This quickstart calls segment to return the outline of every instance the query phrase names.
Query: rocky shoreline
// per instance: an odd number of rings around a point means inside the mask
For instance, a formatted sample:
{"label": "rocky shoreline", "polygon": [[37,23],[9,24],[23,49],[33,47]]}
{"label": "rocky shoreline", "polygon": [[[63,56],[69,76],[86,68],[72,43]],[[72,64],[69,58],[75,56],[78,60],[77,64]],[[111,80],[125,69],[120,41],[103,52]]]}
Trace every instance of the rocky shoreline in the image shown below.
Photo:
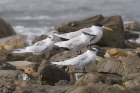
{"label": "rocky shoreline", "polygon": [[[50,62],[55,61],[60,61],[72,58],[78,55],[76,51],[63,49],[56,47],[49,53],[46,53],[46,58],[48,59],[43,59],[42,57],[34,55],[30,53],[15,54],[10,51],[13,49],[28,46],[27,42],[23,38],[22,36],[17,38],[12,38],[4,40],[1,40],[0,45],[0,82],[1,80],[0,89],[0,93],[139,93],[140,91],[140,44],[135,42],[127,41],[130,39],[135,39],[139,38],[139,34],[134,33],[134,31],[140,31],[140,26],[137,22],[125,24],[124,25],[121,16],[115,16],[105,17],[100,14],[83,20],[70,22],[67,24],[59,24],[53,27],[55,30],[61,32],[70,32],[78,30],[82,28],[89,27],[95,22],[98,22],[114,30],[112,32],[108,31],[104,31],[104,35],[100,41],[92,46],[100,50],[105,51],[102,53],[98,53],[96,60],[93,64],[85,68],[88,73],[81,76],[77,81],[75,78],[75,73],[81,72],[81,69],[77,68],[70,67],[64,66],[58,66],[50,65]],[[15,35],[15,33],[10,25],[6,23],[3,19],[0,19],[1,28],[0,29],[1,34],[0,38]],[[43,35],[37,38],[32,42],[34,43],[47,37],[47,36]],[[83,47],[82,52],[83,53],[88,49]]]}

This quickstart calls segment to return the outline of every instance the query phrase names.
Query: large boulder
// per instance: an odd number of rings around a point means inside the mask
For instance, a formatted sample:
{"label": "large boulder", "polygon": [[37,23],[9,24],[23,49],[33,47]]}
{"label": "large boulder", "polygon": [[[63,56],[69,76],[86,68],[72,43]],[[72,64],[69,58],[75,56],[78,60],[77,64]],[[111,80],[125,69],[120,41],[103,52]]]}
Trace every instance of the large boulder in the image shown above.
{"label": "large boulder", "polygon": [[0,60],[0,70],[16,70],[16,67],[12,65],[5,61]]}
{"label": "large boulder", "polygon": [[94,73],[90,73],[86,74],[80,78],[76,81],[75,85],[79,85],[79,86],[83,85],[87,85],[92,82],[93,83],[104,83],[112,85],[115,84],[121,84],[121,77],[117,75],[110,74],[106,74]]}
{"label": "large boulder", "polygon": [[54,84],[61,80],[65,80],[69,81],[70,79],[69,80],[69,75],[63,70],[56,66],[52,65],[49,64],[49,61],[45,60],[43,60],[39,68],[38,69],[38,76],[39,80],[51,85],[56,85]]}
{"label": "large boulder", "polygon": [[28,43],[23,39],[21,38],[23,37],[8,37],[10,38],[3,39],[0,44],[0,47],[1,49],[11,51],[9,50],[21,48],[28,46]]}
{"label": "large boulder", "polygon": [[1,17],[0,19],[0,31],[1,35],[0,33],[0,38],[7,37],[8,36],[15,35],[16,34],[10,24],[6,23]]}
{"label": "large boulder", "polygon": [[137,22],[130,22],[132,23],[128,23],[124,24],[124,27],[125,31],[140,31],[140,24]]}
{"label": "large boulder", "polygon": [[32,55],[32,53],[12,53],[9,51],[4,50],[0,49],[0,60],[13,61],[18,61],[16,60],[20,61],[18,60],[24,60],[28,57]]}
{"label": "large boulder", "polygon": [[[22,71],[18,70],[0,70],[0,75],[1,81],[3,79],[4,80],[6,79],[9,80],[7,79],[12,80],[23,80],[23,75],[21,74],[26,74]],[[32,76],[28,74],[27,76],[31,78],[34,78]]]}
{"label": "large boulder", "polygon": [[98,72],[107,73],[112,73],[123,76],[126,75],[134,73],[139,73],[140,71],[140,66],[139,68],[140,64],[140,58],[136,55],[128,55],[127,57],[119,59],[115,59],[114,61],[114,59],[110,59],[106,62],[103,62],[103,63],[98,70]]}
{"label": "large boulder", "polygon": [[104,31],[104,34],[102,38],[99,42],[97,42],[98,45],[103,46],[118,47],[122,47],[120,48],[124,47],[124,31],[123,22],[121,16],[117,16],[105,17],[101,15],[95,15],[97,16],[93,16],[89,18],[83,19],[85,20],[77,21],[70,22],[67,24],[63,25],[55,26],[55,30],[57,30],[57,31],[66,33],[76,31],[83,28],[90,27],[91,27],[93,23],[97,22],[101,23],[106,26],[113,29],[112,33],[111,31]]}
{"label": "large boulder", "polygon": [[125,92],[118,88],[111,85],[104,84],[90,83],[88,85],[84,86],[77,86],[79,87],[74,86],[74,87],[66,91],[65,93],[125,93]]}
{"label": "large boulder", "polygon": [[9,93],[7,92],[12,93],[14,92],[12,91],[14,91],[16,86],[14,85],[14,81],[13,80],[7,81],[9,80],[2,80],[1,78],[0,83],[1,81],[0,86],[0,93]]}
{"label": "large boulder", "polygon": [[44,85],[36,85],[38,84],[35,85],[21,86],[16,87],[15,91],[12,93],[65,93],[68,89],[72,87],[73,86],[58,86]]}
{"label": "large boulder", "polygon": [[140,88],[140,73],[135,73],[133,74],[129,74],[122,77],[123,83],[126,87],[131,88],[136,87],[134,86],[139,86]]}

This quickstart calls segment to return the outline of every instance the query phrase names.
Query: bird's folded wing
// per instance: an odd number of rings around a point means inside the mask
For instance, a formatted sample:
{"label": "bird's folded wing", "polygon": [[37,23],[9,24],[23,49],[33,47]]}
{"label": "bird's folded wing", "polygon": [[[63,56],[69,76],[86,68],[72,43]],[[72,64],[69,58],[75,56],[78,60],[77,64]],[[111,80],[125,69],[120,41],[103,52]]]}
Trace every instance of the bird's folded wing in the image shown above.
{"label": "bird's folded wing", "polygon": [[66,43],[67,46],[72,47],[77,47],[81,45],[81,41],[82,42],[80,38],[78,39],[79,38],[74,38],[72,39],[71,39],[67,42]]}
{"label": "bird's folded wing", "polygon": [[94,40],[97,36],[97,35],[92,34],[92,39],[91,37],[90,41]]}
{"label": "bird's folded wing", "polygon": [[40,42],[36,42],[33,46],[39,46],[37,47],[45,45],[47,42],[43,41],[38,41]]}
{"label": "bird's folded wing", "polygon": [[77,31],[68,33],[67,36],[69,39],[76,37],[82,34],[83,31],[87,31],[88,29],[89,28],[85,28],[81,29]]}

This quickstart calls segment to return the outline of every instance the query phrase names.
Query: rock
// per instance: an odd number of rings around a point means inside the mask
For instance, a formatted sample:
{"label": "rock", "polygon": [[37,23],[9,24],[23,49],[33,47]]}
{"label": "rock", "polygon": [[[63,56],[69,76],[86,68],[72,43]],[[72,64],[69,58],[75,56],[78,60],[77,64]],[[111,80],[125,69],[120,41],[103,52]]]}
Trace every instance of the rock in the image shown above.
{"label": "rock", "polygon": [[25,70],[23,71],[29,74],[33,74],[38,71],[35,71],[35,64],[33,62],[25,61],[9,61],[11,62],[7,62],[9,63],[15,66],[16,66],[16,68],[23,70]]}
{"label": "rock", "polygon": [[[12,80],[23,80],[23,78],[22,74],[23,74],[25,73],[19,70],[0,70],[0,77],[1,79],[5,79],[9,80],[7,79]],[[29,78],[33,78],[33,76],[32,76],[28,74],[27,74]]]}
{"label": "rock", "polygon": [[119,16],[104,17],[101,15],[97,15],[89,18],[83,19],[85,20],[77,21],[69,22],[68,24],[64,25],[56,26],[55,29],[57,31],[65,33],[76,31],[83,28],[90,27],[91,27],[91,26],[94,22],[98,22],[101,23],[106,26],[113,29],[113,32],[109,31],[104,31],[104,34],[102,38],[98,43],[97,41],[97,45],[104,46],[114,47],[118,47],[123,48],[124,46],[124,35],[123,37],[124,30],[122,18]]}
{"label": "rock", "polygon": [[32,84],[33,85],[21,86],[16,87],[15,91],[12,93],[63,93],[68,90],[68,89],[72,87],[73,86],[54,86],[46,85]]}
{"label": "rock", "polygon": [[38,70],[38,68],[43,60],[43,58],[39,56],[35,55],[31,56],[25,59],[25,61],[29,61],[33,63],[34,64],[32,64],[27,67],[29,67],[33,69],[37,72]]}
{"label": "rock", "polygon": [[116,85],[112,85],[119,88],[125,92],[126,93],[136,93],[136,92],[130,89],[125,87],[118,84],[114,84]]}
{"label": "rock", "polygon": [[70,85],[70,82],[66,80],[60,80],[59,82],[55,83],[55,86],[66,86]]}
{"label": "rock", "polygon": [[0,93],[13,93],[13,91],[14,91],[16,86],[14,85],[14,81],[12,80],[9,81],[5,80],[0,80],[1,84],[0,85]]}
{"label": "rock", "polygon": [[0,26],[0,31],[1,35],[0,33],[0,38],[7,37],[8,36],[15,35],[16,34],[14,30],[13,29],[10,24],[6,23],[1,17],[0,20],[0,24],[1,28]]}
{"label": "rock", "polygon": [[132,86],[130,89],[134,91],[136,92],[134,93],[139,93],[140,91],[140,85],[134,85],[136,86]]}
{"label": "rock", "polygon": [[137,47],[136,52],[139,57],[140,57],[140,47]]}
{"label": "rock", "polygon": [[53,65],[49,65],[48,63],[49,63],[47,60],[43,60],[39,68],[38,69],[38,77],[40,81],[44,81],[51,85],[53,85],[59,81],[60,80],[65,80],[69,81],[69,75],[63,70],[58,67]]}
{"label": "rock", "polygon": [[125,42],[125,48],[129,48],[136,49],[138,47],[140,47],[140,44],[136,42],[126,41]]}
{"label": "rock", "polygon": [[89,73],[87,74],[86,74],[77,80],[75,84],[76,86],[80,86],[87,85],[92,82],[93,83],[98,83],[101,84],[99,83],[104,83],[112,85],[115,84],[121,84],[121,77],[117,75],[110,74],[106,74],[94,73]]}
{"label": "rock", "polygon": [[130,23],[124,24],[124,28],[127,32],[127,30],[130,31],[140,31],[140,24],[136,22],[134,22]]}
{"label": "rock", "polygon": [[126,87],[131,88],[135,86],[140,86],[140,73],[135,73],[133,74],[129,74],[122,77],[123,82]]}
{"label": "rock", "polygon": [[25,59],[31,55],[33,54],[31,53],[12,53],[8,51],[0,49],[0,60],[13,61],[25,60]]}
{"label": "rock", "polygon": [[15,91],[12,93],[46,93],[46,85],[40,85],[36,84],[38,85],[32,85],[24,86],[20,86],[16,87]]}
{"label": "rock", "polygon": [[54,86],[46,85],[47,87],[46,88],[46,92],[49,93],[64,93],[73,86]]}
{"label": "rock", "polygon": [[81,86],[77,87],[75,86],[72,88],[66,91],[65,93],[125,93],[125,92],[118,88],[111,85],[103,84],[97,84],[89,83],[89,84],[85,86]]}
{"label": "rock", "polygon": [[47,35],[42,35],[40,36],[35,38],[32,43],[34,44],[35,43],[39,41],[47,38]]}
{"label": "rock", "polygon": [[21,48],[28,46],[28,43],[24,40],[21,38],[10,38],[12,39],[8,39],[2,42],[1,43],[0,45],[1,49],[11,51],[9,50]]}
{"label": "rock", "polygon": [[134,39],[135,39],[135,40],[139,38],[139,34],[135,33],[134,33],[131,31],[126,31],[125,30],[124,35],[125,40]]}
{"label": "rock", "polygon": [[107,51],[106,52],[105,57],[113,57],[113,58],[126,57],[127,55],[127,53],[121,49],[115,48],[113,48]]}
{"label": "rock", "polygon": [[98,70],[98,72],[107,73],[112,73],[123,76],[126,75],[134,73],[139,73],[140,71],[139,67],[140,63],[139,60],[140,62],[140,58],[136,55],[130,55],[125,58],[120,59],[110,60],[108,62],[104,62],[100,67]]}
{"label": "rock", "polygon": [[0,70],[16,70],[16,67],[10,64],[5,61],[0,60]]}

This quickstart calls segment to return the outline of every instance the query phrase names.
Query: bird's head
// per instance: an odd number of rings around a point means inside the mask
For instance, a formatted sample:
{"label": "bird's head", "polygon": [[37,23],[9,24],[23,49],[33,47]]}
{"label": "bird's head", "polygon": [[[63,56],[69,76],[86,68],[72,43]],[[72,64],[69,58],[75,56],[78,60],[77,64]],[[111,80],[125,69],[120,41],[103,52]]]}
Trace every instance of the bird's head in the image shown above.
{"label": "bird's head", "polygon": [[49,39],[52,41],[56,41],[54,39],[54,36],[53,35],[49,35],[48,38]]}
{"label": "bird's head", "polygon": [[100,23],[95,23],[91,26],[94,27],[101,28],[103,30],[114,31],[110,28],[105,26]]}
{"label": "bird's head", "polygon": [[92,48],[88,50],[95,52],[96,53],[99,51],[95,48]]}

